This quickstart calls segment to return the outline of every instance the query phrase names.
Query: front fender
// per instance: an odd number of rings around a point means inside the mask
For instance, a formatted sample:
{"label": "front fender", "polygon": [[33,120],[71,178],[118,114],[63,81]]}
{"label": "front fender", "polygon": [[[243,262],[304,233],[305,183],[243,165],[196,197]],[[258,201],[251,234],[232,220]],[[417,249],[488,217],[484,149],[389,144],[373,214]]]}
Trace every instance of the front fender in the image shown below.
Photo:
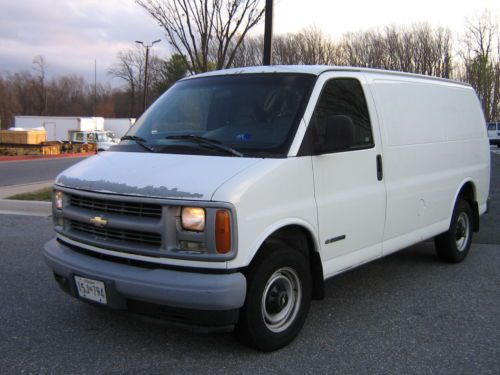
{"label": "front fender", "polygon": [[313,240],[314,246],[314,251],[315,251],[321,254],[321,246],[320,246],[317,228],[313,225],[307,221],[300,218],[286,218],[270,225],[258,236],[252,244],[244,259],[245,266],[248,266],[252,261],[266,239],[278,230],[287,226],[294,225],[300,226],[309,232]]}

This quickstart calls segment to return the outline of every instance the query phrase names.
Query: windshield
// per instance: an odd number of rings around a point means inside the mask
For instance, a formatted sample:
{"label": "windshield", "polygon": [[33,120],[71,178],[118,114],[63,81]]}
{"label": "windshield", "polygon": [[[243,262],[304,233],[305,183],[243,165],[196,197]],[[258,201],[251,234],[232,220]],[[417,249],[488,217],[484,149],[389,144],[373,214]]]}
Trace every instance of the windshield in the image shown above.
{"label": "windshield", "polygon": [[109,142],[113,141],[114,135],[113,137],[113,133],[109,132],[105,132],[107,133],[96,133],[98,143],[99,142]]}
{"label": "windshield", "polygon": [[[158,99],[136,123],[127,135],[141,139],[158,152],[164,152],[198,154],[214,154],[224,156],[236,155],[281,157],[286,156],[302,115],[315,79],[314,75],[298,74],[242,74],[238,75],[197,78],[180,81]],[[136,144],[129,139],[120,143],[124,145]],[[212,146],[223,145],[226,149],[219,147],[211,147],[207,141],[212,141]],[[229,148],[234,152],[226,152]]]}

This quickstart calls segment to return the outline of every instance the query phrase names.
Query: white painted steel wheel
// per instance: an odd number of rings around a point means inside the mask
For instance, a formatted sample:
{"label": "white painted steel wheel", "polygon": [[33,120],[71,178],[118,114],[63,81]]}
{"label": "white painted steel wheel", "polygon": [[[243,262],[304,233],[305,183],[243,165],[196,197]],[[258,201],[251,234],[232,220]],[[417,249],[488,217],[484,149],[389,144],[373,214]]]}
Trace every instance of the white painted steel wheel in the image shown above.
{"label": "white painted steel wheel", "polygon": [[448,231],[436,237],[435,238],[435,244],[436,252],[440,260],[452,263],[457,263],[463,261],[468,254],[471,244],[473,232],[473,215],[471,206],[468,201],[460,199],[456,203]]}
{"label": "white painted steel wheel", "polygon": [[309,309],[311,297],[311,278],[308,256],[293,248],[284,246],[283,247],[263,248],[255,260],[246,271],[247,283],[247,294],[245,304],[241,311],[240,319],[236,327],[236,333],[246,344],[263,351],[272,351],[284,347],[294,339],[302,328]]}

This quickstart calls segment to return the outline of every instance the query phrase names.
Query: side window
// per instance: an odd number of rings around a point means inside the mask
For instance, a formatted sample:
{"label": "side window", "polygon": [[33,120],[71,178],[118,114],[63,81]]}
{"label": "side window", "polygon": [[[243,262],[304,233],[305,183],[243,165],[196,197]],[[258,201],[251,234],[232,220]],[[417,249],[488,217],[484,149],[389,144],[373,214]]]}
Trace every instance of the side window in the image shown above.
{"label": "side window", "polygon": [[77,132],[76,134],[75,132],[74,138],[76,142],[83,142],[84,140],[84,134],[81,132]]}
{"label": "side window", "polygon": [[87,142],[94,143],[96,140],[95,133],[87,133]]}
{"label": "side window", "polygon": [[315,127],[315,133],[314,140],[316,153],[329,153],[347,151],[374,147],[371,125],[367,105],[361,85],[358,80],[350,78],[342,78],[340,79],[333,79],[327,82],[324,87],[314,112],[311,125]]}
{"label": "side window", "polygon": [[488,131],[495,131],[496,129],[496,124],[494,123],[489,123],[488,126]]}

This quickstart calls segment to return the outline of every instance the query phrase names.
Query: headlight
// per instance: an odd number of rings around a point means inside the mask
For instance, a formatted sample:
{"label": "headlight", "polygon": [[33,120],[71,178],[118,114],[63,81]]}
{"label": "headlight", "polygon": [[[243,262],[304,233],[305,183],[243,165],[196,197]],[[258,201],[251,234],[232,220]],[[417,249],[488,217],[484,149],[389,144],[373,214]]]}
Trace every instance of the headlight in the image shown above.
{"label": "headlight", "polygon": [[58,210],[62,210],[63,206],[63,193],[60,191],[55,191],[54,196],[54,204],[56,209]]}
{"label": "headlight", "polygon": [[183,229],[191,231],[202,232],[205,228],[205,209],[197,207],[183,207],[181,214],[181,222]]}

